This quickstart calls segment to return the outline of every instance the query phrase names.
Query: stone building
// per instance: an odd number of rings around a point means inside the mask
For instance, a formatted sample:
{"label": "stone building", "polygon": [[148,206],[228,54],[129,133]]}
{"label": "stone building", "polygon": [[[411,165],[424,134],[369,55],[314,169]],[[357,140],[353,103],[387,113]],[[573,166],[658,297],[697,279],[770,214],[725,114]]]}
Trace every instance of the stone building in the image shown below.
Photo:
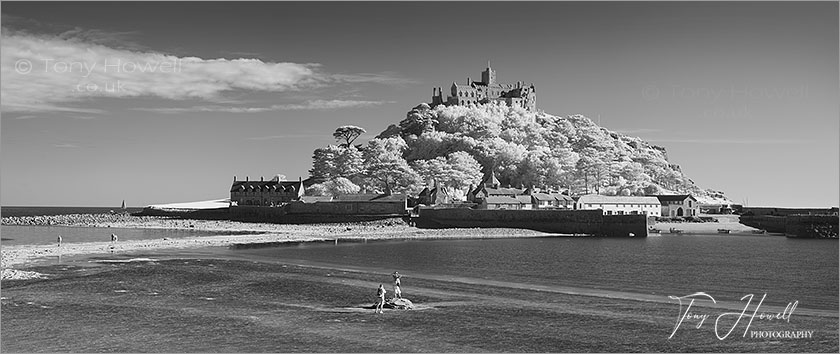
{"label": "stone building", "polygon": [[262,177],[257,181],[250,181],[248,177],[243,181],[237,181],[235,175],[230,191],[231,206],[279,206],[294,201],[299,201],[305,192],[304,182],[301,178],[297,181],[281,181],[276,177],[269,181],[264,181]]}
{"label": "stone building", "polygon": [[697,216],[699,213],[699,206],[696,199],[691,195],[656,195],[661,204],[661,215],[666,217],[671,216],[669,217]]}
{"label": "stone building", "polygon": [[533,186],[530,188],[503,188],[492,170],[482,181],[477,187],[470,186],[467,195],[467,201],[477,204],[477,209],[574,209],[575,205],[574,201],[570,196],[546,190],[540,190]]}
{"label": "stone building", "polygon": [[457,84],[455,81],[450,88],[450,94],[445,100],[444,98],[441,87],[433,88],[432,100],[430,106],[434,107],[441,104],[448,105],[459,105],[482,104],[492,102],[503,102],[509,106],[514,107],[521,107],[533,112],[536,107],[536,94],[534,85],[525,83],[519,81],[515,83],[498,83],[496,80],[496,73],[490,66],[488,61],[488,67],[481,73],[481,81],[477,81],[467,78],[466,84]]}
{"label": "stone building", "polygon": [[494,172],[492,170],[482,181],[477,187],[470,186],[467,195],[467,201],[470,202],[481,204],[481,200],[490,197],[509,197],[514,199],[520,195],[525,195],[525,188],[507,188],[501,187],[499,181],[496,177]]}
{"label": "stone building", "polygon": [[658,198],[649,196],[608,196],[591,194],[582,196],[578,199],[576,209],[581,210],[602,210],[604,215],[632,215],[643,214],[649,216],[661,216],[661,205]]}

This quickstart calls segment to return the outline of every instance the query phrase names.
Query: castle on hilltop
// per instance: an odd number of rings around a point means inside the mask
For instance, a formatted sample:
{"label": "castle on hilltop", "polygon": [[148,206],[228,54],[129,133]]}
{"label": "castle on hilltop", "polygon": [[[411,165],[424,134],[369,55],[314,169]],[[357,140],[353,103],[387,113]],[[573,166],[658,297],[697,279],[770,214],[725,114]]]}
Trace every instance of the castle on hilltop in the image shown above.
{"label": "castle on hilltop", "polygon": [[448,105],[459,105],[482,104],[496,101],[505,103],[509,106],[522,107],[530,111],[534,111],[536,106],[536,94],[534,84],[528,84],[518,81],[514,84],[504,84],[496,82],[496,72],[490,68],[490,64],[488,61],[488,66],[481,74],[481,81],[473,81],[468,77],[466,84],[458,84],[453,81],[449,96],[445,101],[443,97],[442,88],[433,88],[432,100],[430,106],[434,107],[441,104]]}

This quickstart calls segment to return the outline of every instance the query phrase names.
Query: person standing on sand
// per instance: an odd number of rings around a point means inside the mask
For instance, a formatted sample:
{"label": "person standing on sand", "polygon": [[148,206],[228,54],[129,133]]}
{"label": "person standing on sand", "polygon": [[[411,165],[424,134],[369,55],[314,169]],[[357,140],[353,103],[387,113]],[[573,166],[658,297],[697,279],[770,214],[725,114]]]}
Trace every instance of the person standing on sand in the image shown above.
{"label": "person standing on sand", "polygon": [[62,240],[62,236],[60,235],[58,235],[57,240],[58,246],[61,246]]}
{"label": "person standing on sand", "polygon": [[401,291],[400,284],[401,286],[400,280],[401,276],[399,273],[395,271],[392,275],[394,279],[394,292],[395,294],[394,299],[401,299]]}
{"label": "person standing on sand", "polygon": [[375,313],[383,313],[383,306],[384,306],[386,290],[382,284],[380,284],[378,289],[377,292],[377,297],[375,309]]}

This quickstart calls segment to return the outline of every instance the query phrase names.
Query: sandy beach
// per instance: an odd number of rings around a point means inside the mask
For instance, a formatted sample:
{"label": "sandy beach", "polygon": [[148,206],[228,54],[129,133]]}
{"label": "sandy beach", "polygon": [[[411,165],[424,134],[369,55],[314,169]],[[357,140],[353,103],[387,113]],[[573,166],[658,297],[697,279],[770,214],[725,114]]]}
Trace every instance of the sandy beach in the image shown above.
{"label": "sandy beach", "polygon": [[256,234],[238,234],[181,238],[106,242],[65,243],[61,245],[25,245],[3,246],[2,251],[2,279],[22,279],[36,277],[35,273],[21,271],[28,264],[36,260],[67,256],[125,253],[166,249],[184,249],[204,247],[228,247],[234,244],[322,241],[360,239],[374,240],[397,239],[483,238],[506,237],[538,237],[552,235],[532,230],[500,228],[486,229],[420,229],[409,226],[398,218],[367,222],[299,225],[237,222],[232,221],[172,219],[159,217],[140,217],[125,215],[69,216],[64,215],[53,217],[3,218],[3,225],[28,225],[37,224],[36,219],[49,225],[78,226],[104,228],[136,228],[198,230],[225,232],[255,232]]}

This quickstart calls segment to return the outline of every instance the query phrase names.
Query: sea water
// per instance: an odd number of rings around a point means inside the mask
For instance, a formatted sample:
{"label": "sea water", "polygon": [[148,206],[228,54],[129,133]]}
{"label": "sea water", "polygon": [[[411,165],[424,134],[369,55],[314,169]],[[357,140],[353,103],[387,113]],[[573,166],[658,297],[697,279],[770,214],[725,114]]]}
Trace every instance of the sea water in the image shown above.
{"label": "sea water", "polygon": [[373,241],[365,243],[311,244],[242,250],[226,250],[228,254],[255,260],[289,261],[305,264],[321,264],[387,274],[398,270],[403,276],[403,293],[410,293],[411,276],[495,284],[533,285],[537,287],[573,287],[595,292],[618,292],[642,299],[658,298],[667,302],[670,296],[684,296],[701,291],[723,301],[737,301],[747,294],[755,294],[756,302],[766,293],[764,304],[784,307],[788,303],[798,301],[800,308],[838,310],[838,244],[832,240],[798,239],[761,235],[693,235],[616,238],[568,237],[454,240]]}
{"label": "sea water", "polygon": [[[299,263],[319,263],[339,267],[343,266],[384,273],[399,271],[406,276],[404,287],[409,287],[411,274],[433,277],[547,286],[567,286],[606,292],[613,291],[657,297],[682,296],[703,291],[717,298],[736,301],[746,294],[766,295],[765,303],[780,305],[799,300],[799,307],[838,310],[838,246],[835,240],[801,239],[764,235],[691,234],[687,235],[667,235],[633,238],[557,237],[466,240],[417,240],[327,244],[306,243],[300,245],[241,250],[216,249],[211,251],[191,251],[194,257],[209,256],[293,261]],[[1,226],[2,245],[35,244],[52,244],[60,233],[64,242],[110,241],[110,233],[118,234],[121,240],[154,239],[217,235],[214,231],[49,226]],[[100,213],[105,208],[86,208],[2,207],[3,216],[84,213]]]}

